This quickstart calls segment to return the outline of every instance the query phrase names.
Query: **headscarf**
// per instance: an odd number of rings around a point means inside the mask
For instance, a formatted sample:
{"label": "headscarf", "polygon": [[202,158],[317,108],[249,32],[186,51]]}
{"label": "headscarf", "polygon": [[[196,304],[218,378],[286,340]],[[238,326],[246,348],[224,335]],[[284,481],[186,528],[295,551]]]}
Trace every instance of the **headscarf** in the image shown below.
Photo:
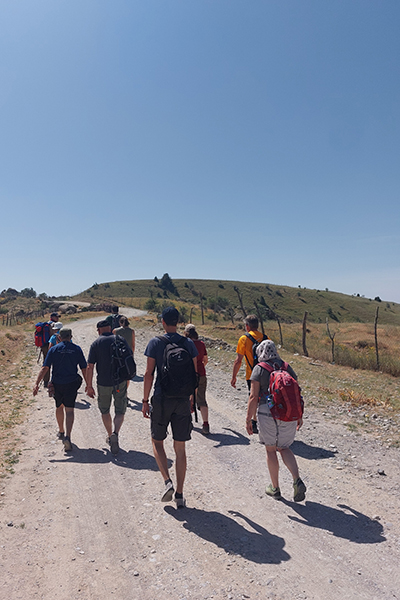
{"label": "headscarf", "polygon": [[280,360],[280,357],[278,353],[275,345],[273,341],[268,339],[261,342],[258,346],[256,350],[257,356],[259,362],[266,362],[272,360]]}

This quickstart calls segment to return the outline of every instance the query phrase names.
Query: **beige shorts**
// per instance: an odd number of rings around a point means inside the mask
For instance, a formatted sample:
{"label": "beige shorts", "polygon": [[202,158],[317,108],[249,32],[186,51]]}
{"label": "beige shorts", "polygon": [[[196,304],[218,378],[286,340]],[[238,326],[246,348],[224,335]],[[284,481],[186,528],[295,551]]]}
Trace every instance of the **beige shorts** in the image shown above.
{"label": "beige shorts", "polygon": [[261,443],[267,446],[275,446],[278,448],[287,448],[294,442],[297,426],[297,421],[292,422],[288,422],[276,420],[269,414],[261,413],[258,411],[257,419],[258,418],[259,439]]}
{"label": "beige shorts", "polygon": [[196,404],[198,408],[203,407],[207,407],[206,397],[207,377],[205,376],[200,376],[199,379],[199,383],[198,387],[196,391]]}

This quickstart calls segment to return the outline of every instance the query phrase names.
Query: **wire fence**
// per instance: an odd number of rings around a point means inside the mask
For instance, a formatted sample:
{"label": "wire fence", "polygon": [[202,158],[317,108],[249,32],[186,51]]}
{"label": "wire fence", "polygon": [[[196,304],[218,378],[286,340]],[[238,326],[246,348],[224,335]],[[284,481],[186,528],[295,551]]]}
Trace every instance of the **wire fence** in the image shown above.
{"label": "wire fence", "polygon": [[323,361],[351,367],[355,369],[363,369],[384,372],[396,377],[400,377],[400,327],[392,325],[379,325],[377,318],[375,323],[333,323],[318,324],[312,323],[280,324],[275,321],[268,321],[264,322],[265,333],[277,344],[283,347],[287,351],[304,355]]}

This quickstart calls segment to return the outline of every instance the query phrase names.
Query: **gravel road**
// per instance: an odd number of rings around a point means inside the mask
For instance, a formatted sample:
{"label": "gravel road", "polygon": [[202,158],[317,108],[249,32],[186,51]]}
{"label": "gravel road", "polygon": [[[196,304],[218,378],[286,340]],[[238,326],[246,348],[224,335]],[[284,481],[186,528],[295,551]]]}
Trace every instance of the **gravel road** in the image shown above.
{"label": "gravel road", "polygon": [[[400,598],[400,450],[385,448],[378,441],[350,430],[315,407],[306,412],[304,425],[293,446],[308,491],[305,503],[292,503],[292,485],[286,469],[281,469],[282,502],[271,499],[263,493],[268,482],[264,450],[254,435],[250,440],[245,431],[245,410],[247,395],[244,382],[237,391],[229,386],[230,377],[212,359],[208,365],[211,436],[201,435],[198,424],[188,445],[188,471],[185,489],[187,508],[182,510],[160,502],[163,483],[152,454],[148,422],[141,415],[142,381],[145,364],[143,352],[148,339],[160,331],[154,329],[137,330],[138,378],[129,388],[130,403],[120,435],[121,453],[114,459],[105,442],[106,435],[96,403],[79,391],[72,441],[74,447],[72,455],[65,455],[61,441],[57,441],[53,401],[43,389],[31,406],[27,421],[18,428],[23,452],[12,477],[3,483],[0,501],[0,590],[5,599],[107,600],[112,597],[132,600],[247,599],[378,600]],[[73,323],[74,342],[82,346],[86,354],[96,334],[94,319]],[[172,442],[169,436],[165,445],[173,466]],[[39,367],[33,366],[32,385]]]}

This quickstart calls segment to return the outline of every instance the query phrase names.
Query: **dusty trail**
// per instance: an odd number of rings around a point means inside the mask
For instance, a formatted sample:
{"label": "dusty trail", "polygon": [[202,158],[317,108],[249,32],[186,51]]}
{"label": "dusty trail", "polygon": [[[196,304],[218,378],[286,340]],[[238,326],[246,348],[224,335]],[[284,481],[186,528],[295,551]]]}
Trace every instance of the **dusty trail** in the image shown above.
{"label": "dusty trail", "polygon": [[[229,387],[229,377],[211,362],[208,368],[211,436],[204,438],[196,427],[188,447],[188,474],[185,488],[188,507],[180,511],[159,501],[162,483],[152,455],[148,421],[141,416],[142,382],[132,383],[128,392],[132,400],[120,435],[121,451],[115,460],[105,444],[106,436],[96,404],[79,393],[72,440],[74,447],[72,456],[64,455],[61,442],[55,440],[56,428],[53,401],[41,390],[26,423],[19,428],[24,448],[15,474],[6,483],[0,506],[0,590],[4,599],[99,600],[117,596],[124,599],[261,599],[378,599],[400,598],[400,553],[399,450],[383,448],[378,442],[350,432],[338,423],[329,422],[319,411],[308,412],[303,429],[294,445],[303,477],[309,489],[306,503],[294,504],[291,500],[291,481],[282,468],[281,487],[286,500],[277,503],[264,495],[267,480],[264,450],[255,439],[248,440],[244,427],[246,393],[244,384],[239,392]],[[96,335],[94,319],[73,324],[74,341],[86,351]],[[139,379],[144,370],[143,349],[155,330],[137,331],[137,358]],[[173,458],[171,440],[167,441],[168,457]]]}

